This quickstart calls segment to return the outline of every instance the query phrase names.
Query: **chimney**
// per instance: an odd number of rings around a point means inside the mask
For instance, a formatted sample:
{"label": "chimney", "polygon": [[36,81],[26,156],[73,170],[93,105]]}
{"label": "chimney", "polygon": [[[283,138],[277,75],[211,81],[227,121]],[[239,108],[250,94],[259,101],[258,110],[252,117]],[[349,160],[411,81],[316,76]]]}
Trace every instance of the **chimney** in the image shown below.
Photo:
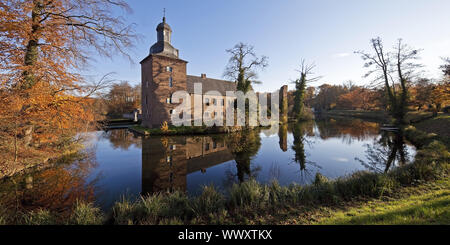
{"label": "chimney", "polygon": [[206,74],[201,74],[201,78],[204,79],[206,79]]}

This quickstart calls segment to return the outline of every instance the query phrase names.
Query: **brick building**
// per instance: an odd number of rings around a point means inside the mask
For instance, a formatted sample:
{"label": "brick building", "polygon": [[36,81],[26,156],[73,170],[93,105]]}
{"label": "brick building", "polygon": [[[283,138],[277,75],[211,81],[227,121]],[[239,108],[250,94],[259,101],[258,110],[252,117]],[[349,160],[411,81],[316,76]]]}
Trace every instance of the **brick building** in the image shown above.
{"label": "brick building", "polygon": [[[142,125],[149,128],[160,127],[165,121],[171,124],[171,115],[178,113],[175,109],[179,104],[172,103],[172,94],[177,91],[186,91],[191,98],[191,115],[197,114],[214,118],[218,116],[225,118],[225,103],[234,103],[235,97],[226,97],[226,91],[236,91],[236,86],[234,82],[207,78],[205,74],[198,76],[187,75],[187,69],[186,67],[188,62],[179,58],[179,50],[174,48],[171,44],[171,38],[172,30],[163,17],[163,21],[156,27],[157,35],[157,42],[150,49],[149,55],[141,61],[142,103]],[[195,94],[194,88],[194,84],[202,84],[202,90],[199,94]],[[203,102],[200,106],[194,104],[194,96],[200,97]],[[218,91],[222,96],[204,95],[209,91]],[[213,115],[207,115],[211,110]],[[220,109],[214,111],[215,106]]]}

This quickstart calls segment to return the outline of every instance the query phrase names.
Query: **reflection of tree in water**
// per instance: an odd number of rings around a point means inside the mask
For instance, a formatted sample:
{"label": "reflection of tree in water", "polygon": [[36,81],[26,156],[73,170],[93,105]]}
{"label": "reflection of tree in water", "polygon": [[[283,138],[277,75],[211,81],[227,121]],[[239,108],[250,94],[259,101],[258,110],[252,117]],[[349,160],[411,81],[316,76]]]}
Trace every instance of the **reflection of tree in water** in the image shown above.
{"label": "reflection of tree in water", "polygon": [[388,172],[392,168],[396,166],[401,166],[405,164],[410,161],[408,153],[404,139],[402,133],[395,133],[383,131],[380,138],[375,140],[372,145],[368,144],[365,145],[366,149],[366,161],[356,158],[363,166],[372,171],[381,172]]}
{"label": "reflection of tree in water", "polygon": [[138,147],[141,147],[141,141],[139,137],[137,137],[131,132],[126,129],[119,129],[115,130],[111,130],[107,132],[104,133],[104,137],[108,138],[114,149],[120,148],[118,149],[128,150],[130,146],[135,145]]}
{"label": "reflection of tree in water", "polygon": [[330,118],[325,118],[325,119],[317,121],[317,127],[319,131],[321,139],[327,139],[333,137],[342,139],[342,141],[348,144],[351,144],[353,140],[363,141],[376,136],[379,132],[379,124],[375,122],[365,121],[358,119],[352,119],[340,118],[336,119]]}
{"label": "reflection of tree in water", "polygon": [[310,144],[313,142],[308,141],[305,136],[313,130],[313,122],[300,122],[295,124],[294,124],[292,129],[294,140],[292,148],[294,151],[294,159],[293,159],[295,163],[299,164],[300,168],[299,173],[300,171],[300,179],[302,183],[308,183],[312,180],[313,176],[311,169],[307,168],[307,165],[311,166],[315,168],[321,168],[313,162],[307,160],[305,150],[305,143]]}
{"label": "reflection of tree in water", "polygon": [[280,165],[275,162],[273,162],[269,170],[269,179],[270,181],[275,180],[279,180],[281,176],[281,172]]}
{"label": "reflection of tree in water", "polygon": [[94,187],[97,180],[88,182],[87,178],[91,171],[97,164],[92,160],[96,158],[92,155],[84,156],[81,157],[65,159],[64,163],[52,168],[21,176],[17,176],[0,183],[0,206],[6,207],[10,212],[19,212],[39,209],[42,208],[61,213],[69,212],[76,200],[83,200],[89,202],[94,201]]}
{"label": "reflection of tree in water", "polygon": [[234,182],[236,177],[239,183],[241,183],[251,178],[256,178],[257,175],[261,168],[260,166],[251,166],[251,161],[253,157],[257,154],[260,148],[261,144],[261,139],[259,134],[259,130],[250,130],[230,134],[227,138],[228,147],[233,155],[236,163],[236,173],[230,170],[227,170],[226,173],[228,185]]}

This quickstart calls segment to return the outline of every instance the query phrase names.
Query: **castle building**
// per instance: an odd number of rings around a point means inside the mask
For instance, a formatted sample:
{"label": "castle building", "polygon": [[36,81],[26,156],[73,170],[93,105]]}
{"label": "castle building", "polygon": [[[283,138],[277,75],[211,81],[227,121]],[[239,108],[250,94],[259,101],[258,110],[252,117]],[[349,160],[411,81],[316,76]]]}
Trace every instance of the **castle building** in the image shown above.
{"label": "castle building", "polygon": [[[180,114],[175,110],[181,103],[172,103],[172,94],[178,91],[186,91],[191,98],[191,114],[197,114],[208,116],[212,118],[219,116],[225,118],[226,114],[225,103],[234,103],[236,97],[226,97],[226,91],[236,91],[236,84],[233,82],[216,79],[207,78],[205,73],[198,76],[187,75],[187,64],[188,62],[179,58],[179,50],[175,48],[171,45],[172,28],[166,23],[165,16],[162,22],[156,27],[157,35],[157,42],[150,49],[149,55],[140,62],[141,66],[142,110],[142,126],[150,128],[160,127],[165,121],[170,125],[172,122],[172,114]],[[194,96],[201,95],[203,104],[199,107],[194,105]],[[194,84],[202,84],[202,90],[199,95],[194,90]],[[222,96],[205,94],[210,91],[218,91]],[[211,110],[214,115],[207,115]],[[210,109],[217,106],[218,110]]]}

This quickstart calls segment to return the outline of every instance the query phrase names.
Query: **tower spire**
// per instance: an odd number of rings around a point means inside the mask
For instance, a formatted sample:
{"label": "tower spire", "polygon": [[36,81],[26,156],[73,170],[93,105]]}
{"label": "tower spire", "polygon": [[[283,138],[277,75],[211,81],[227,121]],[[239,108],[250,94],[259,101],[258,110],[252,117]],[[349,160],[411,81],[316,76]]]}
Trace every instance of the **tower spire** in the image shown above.
{"label": "tower spire", "polygon": [[165,18],[166,11],[165,7],[164,9],[163,7],[163,21],[165,24],[166,16]]}

